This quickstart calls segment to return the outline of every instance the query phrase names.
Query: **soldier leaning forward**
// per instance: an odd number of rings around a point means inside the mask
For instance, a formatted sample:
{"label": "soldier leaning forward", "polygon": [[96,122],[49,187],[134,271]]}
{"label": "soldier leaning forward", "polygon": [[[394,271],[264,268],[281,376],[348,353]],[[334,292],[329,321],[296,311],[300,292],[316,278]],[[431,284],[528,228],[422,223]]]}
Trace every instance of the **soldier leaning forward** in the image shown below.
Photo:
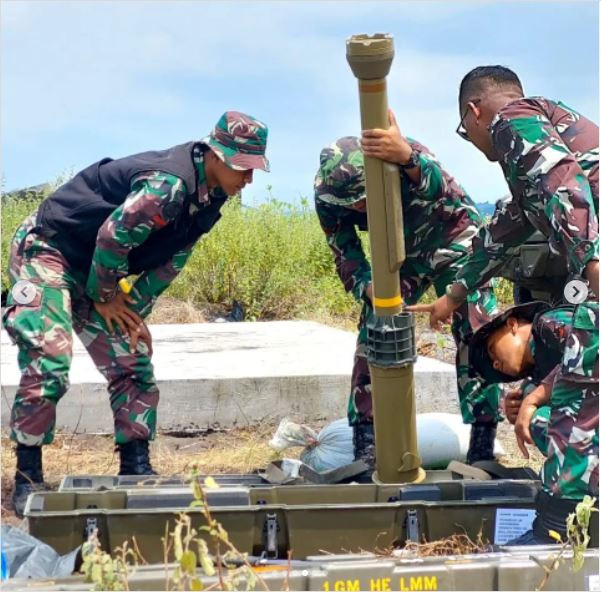
{"label": "soldier leaning forward", "polygon": [[554,530],[566,537],[566,518],[586,494],[598,498],[599,462],[599,372],[598,339],[599,321],[598,304],[593,302],[576,307],[564,306],[553,309],[546,303],[534,302],[510,308],[477,330],[470,345],[470,362],[475,373],[487,383],[511,382],[521,378],[525,379],[521,389],[526,394],[521,402],[515,423],[516,436],[520,448],[528,458],[526,443],[535,444],[546,457],[542,472],[543,489],[538,499],[539,512],[531,530],[509,544],[536,544],[553,543],[547,531]]}
{"label": "soldier leaning forward", "polygon": [[[115,160],[106,158],[84,169],[42,202],[37,212],[22,222],[12,241],[9,270],[12,285],[2,325],[19,349],[18,362],[22,375],[11,413],[11,437],[17,444],[17,468],[13,498],[16,511],[21,513],[29,491],[43,486],[41,446],[53,441],[57,404],[68,388],[68,375],[72,357],[72,328],[77,334],[107,381],[114,421],[115,441],[120,453],[120,474],[154,474],[149,460],[148,443],[155,435],[159,391],[153,374],[151,338],[144,320],[158,297],[182,270],[196,242],[221,218],[220,210],[228,196],[237,194],[252,180],[254,168],[269,170],[265,155],[267,128],[262,122],[239,112],[226,112],[208,137],[161,151],[147,152]],[[127,275],[138,275],[129,292],[118,287]]]}
{"label": "soldier leaning forward", "polygon": [[[568,344],[550,393],[551,401],[569,401],[563,407],[558,403],[556,423],[572,424],[571,404],[580,407],[584,398],[595,397],[591,383],[598,360],[598,313],[599,275],[598,203],[599,193],[599,129],[593,122],[562,103],[539,97],[525,97],[520,80],[514,72],[502,66],[475,67],[461,82],[459,93],[460,122],[456,132],[475,145],[490,161],[499,162],[513,197],[502,215],[495,216],[474,241],[472,253],[444,296],[431,305],[419,305],[410,309],[430,313],[430,323],[434,328],[462,303],[468,293],[495,275],[519,246],[537,229],[549,240],[552,248],[563,256],[572,275],[587,280],[596,302],[586,301],[576,307]],[[547,488],[537,503],[538,522],[546,523],[566,500],[572,499],[560,489]],[[591,429],[598,430],[598,412],[583,421],[592,422]],[[555,459],[550,448],[546,466],[553,467]],[[537,541],[536,533],[530,533],[532,543]],[[585,299],[587,290],[584,286],[580,291]],[[590,484],[598,489],[598,480]],[[557,451],[558,458],[563,458],[563,452]]]}
{"label": "soldier leaning forward", "polygon": [[539,97],[525,97],[517,74],[501,66],[478,67],[466,75],[461,83],[459,101],[461,119],[457,131],[461,137],[471,142],[491,161],[499,162],[513,197],[474,238],[472,253],[445,294],[433,304],[414,307],[414,311],[430,312],[430,323],[435,327],[463,302],[466,295],[496,275],[524,242],[537,230],[547,238],[553,251],[562,255],[572,276],[586,278],[598,301],[599,263],[598,213],[599,185],[599,128],[593,122],[562,103]]}
{"label": "soldier leaning forward", "polygon": [[[373,429],[371,380],[366,354],[366,321],[373,312],[372,305],[371,268],[364,253],[357,230],[367,230],[367,221],[363,154],[357,137],[343,137],[321,151],[320,167],[315,180],[315,201],[316,211],[335,259],[336,268],[345,289],[363,304],[353,368],[347,418],[353,427],[355,458],[364,460],[373,470],[375,451]],[[416,303],[431,286],[441,295],[461,266],[473,238],[482,223],[482,218],[469,196],[442,167],[426,147],[413,140],[408,140],[411,154],[411,165],[398,169],[401,177],[406,259],[400,270],[402,296],[407,303]],[[471,293],[466,304],[453,315],[452,332],[457,348],[456,358],[457,380],[461,411],[465,422],[473,425],[468,458],[470,462],[493,458],[493,448],[497,422],[501,417],[499,413],[499,387],[494,385],[483,388],[479,381],[468,375],[468,344],[475,330],[496,312],[496,301],[491,288],[484,287]]]}

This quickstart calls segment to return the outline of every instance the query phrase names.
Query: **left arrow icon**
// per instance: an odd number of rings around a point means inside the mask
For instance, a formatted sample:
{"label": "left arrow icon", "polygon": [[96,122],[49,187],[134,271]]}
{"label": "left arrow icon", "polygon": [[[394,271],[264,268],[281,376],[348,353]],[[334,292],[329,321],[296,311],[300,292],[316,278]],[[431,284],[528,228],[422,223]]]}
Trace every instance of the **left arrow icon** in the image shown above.
{"label": "left arrow icon", "polygon": [[35,300],[37,292],[36,286],[28,280],[19,280],[14,286],[12,290],[12,297],[17,304],[24,305],[30,304]]}

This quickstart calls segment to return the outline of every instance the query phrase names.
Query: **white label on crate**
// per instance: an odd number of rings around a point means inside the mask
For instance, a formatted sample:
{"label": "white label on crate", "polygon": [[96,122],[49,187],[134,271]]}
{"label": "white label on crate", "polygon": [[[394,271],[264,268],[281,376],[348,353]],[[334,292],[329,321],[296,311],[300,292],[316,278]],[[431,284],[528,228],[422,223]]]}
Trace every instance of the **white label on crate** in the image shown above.
{"label": "white label on crate", "polygon": [[498,508],[496,514],[494,541],[495,544],[503,544],[523,534],[531,528],[535,517],[535,510],[531,509],[505,508]]}
{"label": "white label on crate", "polygon": [[601,584],[600,577],[599,573],[594,575],[590,575],[588,578],[588,590],[591,592],[600,592],[601,590]]}

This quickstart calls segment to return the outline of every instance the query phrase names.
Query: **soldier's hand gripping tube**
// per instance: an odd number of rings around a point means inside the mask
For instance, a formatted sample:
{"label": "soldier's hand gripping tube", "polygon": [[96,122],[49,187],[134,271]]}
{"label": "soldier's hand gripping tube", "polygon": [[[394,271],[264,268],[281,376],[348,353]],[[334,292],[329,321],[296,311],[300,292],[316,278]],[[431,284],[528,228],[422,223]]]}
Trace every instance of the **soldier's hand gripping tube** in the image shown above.
{"label": "soldier's hand gripping tube", "polygon": [[[402,313],[402,304],[399,271],[405,256],[399,169],[376,158],[365,157],[365,171],[368,221],[372,264],[374,318],[368,320],[368,360],[371,374],[377,469],[374,480],[386,483],[400,483],[421,481],[425,474],[420,467],[421,461],[417,452],[417,444],[413,368],[415,357],[415,345],[413,319],[409,313]],[[393,38],[385,34],[357,35],[347,40],[347,60],[354,74],[358,78],[362,129],[385,128],[389,127],[386,79],[394,56]]]}

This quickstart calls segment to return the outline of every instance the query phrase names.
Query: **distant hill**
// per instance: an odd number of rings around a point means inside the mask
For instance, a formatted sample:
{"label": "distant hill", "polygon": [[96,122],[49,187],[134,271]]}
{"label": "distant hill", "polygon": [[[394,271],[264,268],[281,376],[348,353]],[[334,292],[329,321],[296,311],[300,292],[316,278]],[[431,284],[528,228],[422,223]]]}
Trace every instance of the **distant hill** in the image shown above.
{"label": "distant hill", "polygon": [[23,199],[40,198],[51,192],[55,186],[49,183],[43,183],[38,185],[10,191],[2,193],[2,199]]}

